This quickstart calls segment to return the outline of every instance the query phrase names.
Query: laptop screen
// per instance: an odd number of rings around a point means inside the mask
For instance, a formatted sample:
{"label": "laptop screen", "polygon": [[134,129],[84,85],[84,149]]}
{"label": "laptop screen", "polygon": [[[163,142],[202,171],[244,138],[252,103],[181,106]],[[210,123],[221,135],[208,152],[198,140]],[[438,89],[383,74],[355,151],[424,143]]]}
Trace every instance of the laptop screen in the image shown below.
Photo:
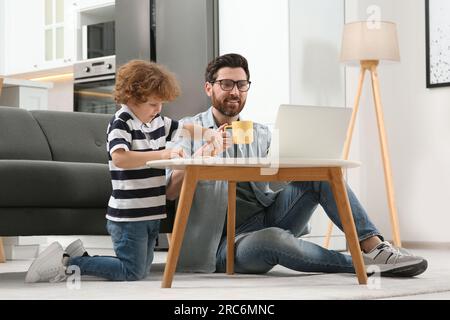
{"label": "laptop screen", "polygon": [[352,112],[351,108],[290,105],[281,105],[278,110],[273,132],[271,146],[271,151],[270,155],[274,156],[273,152],[278,148],[279,158],[297,158],[320,159],[342,159],[342,155],[348,126]]}

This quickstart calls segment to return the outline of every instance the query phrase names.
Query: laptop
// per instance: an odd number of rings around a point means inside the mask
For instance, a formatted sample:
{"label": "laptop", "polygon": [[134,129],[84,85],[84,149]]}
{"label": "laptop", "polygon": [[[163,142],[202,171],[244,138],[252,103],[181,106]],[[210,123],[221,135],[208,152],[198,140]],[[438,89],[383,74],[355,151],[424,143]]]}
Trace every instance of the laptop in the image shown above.
{"label": "laptop", "polygon": [[351,108],[306,106],[300,105],[290,105],[284,104],[279,107],[272,136],[271,148],[269,154],[272,158],[278,150],[280,159],[294,158],[315,159],[343,159],[343,149],[352,112]]}

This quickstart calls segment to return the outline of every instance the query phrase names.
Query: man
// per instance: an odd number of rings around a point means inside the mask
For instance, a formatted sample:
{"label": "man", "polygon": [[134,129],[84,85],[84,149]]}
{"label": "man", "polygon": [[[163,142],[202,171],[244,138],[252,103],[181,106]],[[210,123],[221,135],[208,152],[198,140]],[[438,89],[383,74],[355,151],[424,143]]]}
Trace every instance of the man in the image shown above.
{"label": "man", "polygon": [[[351,256],[330,250],[298,238],[308,230],[308,221],[319,203],[333,222],[342,230],[342,227],[332,192],[328,182],[291,182],[283,189],[274,193],[266,183],[243,182],[237,184],[235,259],[235,272],[240,273],[266,273],[278,264],[294,270],[306,272],[354,272]],[[178,271],[211,272],[226,272],[226,241],[224,223],[226,214],[227,188],[226,183],[219,181],[200,181],[196,190],[178,265]],[[239,54],[226,54],[211,61],[207,67],[205,75],[205,92],[211,98],[212,106],[207,111],[183,120],[196,123],[204,127],[217,129],[222,125],[240,119],[240,113],[244,108],[251,83],[247,60]],[[387,242],[373,224],[351,189],[347,186],[348,195],[364,259],[366,265],[375,265],[379,268],[381,275],[409,277],[419,275],[427,269],[427,263],[425,259],[411,255],[405,251],[397,249]],[[224,152],[223,156],[234,156],[243,157],[252,156],[263,157],[267,155],[270,142],[270,132],[266,126],[254,123],[254,141],[247,150],[238,145]],[[168,171],[167,198],[176,199],[180,192],[184,172],[180,170]],[[179,143],[191,154],[198,151],[202,146],[183,141]]]}

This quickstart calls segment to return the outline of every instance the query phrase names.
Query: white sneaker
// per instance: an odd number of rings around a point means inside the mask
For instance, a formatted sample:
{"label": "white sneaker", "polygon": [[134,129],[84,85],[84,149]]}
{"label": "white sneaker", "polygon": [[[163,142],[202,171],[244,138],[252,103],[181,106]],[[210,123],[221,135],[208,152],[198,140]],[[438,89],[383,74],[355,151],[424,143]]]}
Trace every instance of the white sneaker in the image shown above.
{"label": "white sneaker", "polygon": [[388,241],[384,241],[367,253],[362,253],[363,258],[366,266],[374,265],[378,267],[382,276],[401,277],[411,277],[416,276],[424,272],[427,268],[427,261],[423,258],[418,256],[414,256],[404,249],[394,247]]}
{"label": "white sneaker", "polygon": [[79,239],[78,239],[74,241],[67,246],[65,252],[71,257],[78,257],[82,256],[86,254],[87,255],[86,249],[85,249],[81,240]]}
{"label": "white sneaker", "polygon": [[34,260],[29,269],[26,276],[25,281],[26,283],[45,282],[59,282],[63,281],[68,277],[65,273],[66,267],[64,263],[69,260],[64,256],[64,251],[61,245],[57,242],[54,242],[49,246]]}

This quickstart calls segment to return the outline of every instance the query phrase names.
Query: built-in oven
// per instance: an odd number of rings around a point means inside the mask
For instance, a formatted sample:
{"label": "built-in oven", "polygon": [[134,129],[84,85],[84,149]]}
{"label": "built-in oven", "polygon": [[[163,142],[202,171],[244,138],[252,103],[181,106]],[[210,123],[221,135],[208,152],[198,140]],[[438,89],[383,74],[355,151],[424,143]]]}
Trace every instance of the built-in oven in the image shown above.
{"label": "built-in oven", "polygon": [[115,56],[108,56],[99,58],[82,61],[74,64],[74,111],[81,112],[100,113],[113,114],[117,110],[113,95],[115,80],[116,65],[115,60]]}

